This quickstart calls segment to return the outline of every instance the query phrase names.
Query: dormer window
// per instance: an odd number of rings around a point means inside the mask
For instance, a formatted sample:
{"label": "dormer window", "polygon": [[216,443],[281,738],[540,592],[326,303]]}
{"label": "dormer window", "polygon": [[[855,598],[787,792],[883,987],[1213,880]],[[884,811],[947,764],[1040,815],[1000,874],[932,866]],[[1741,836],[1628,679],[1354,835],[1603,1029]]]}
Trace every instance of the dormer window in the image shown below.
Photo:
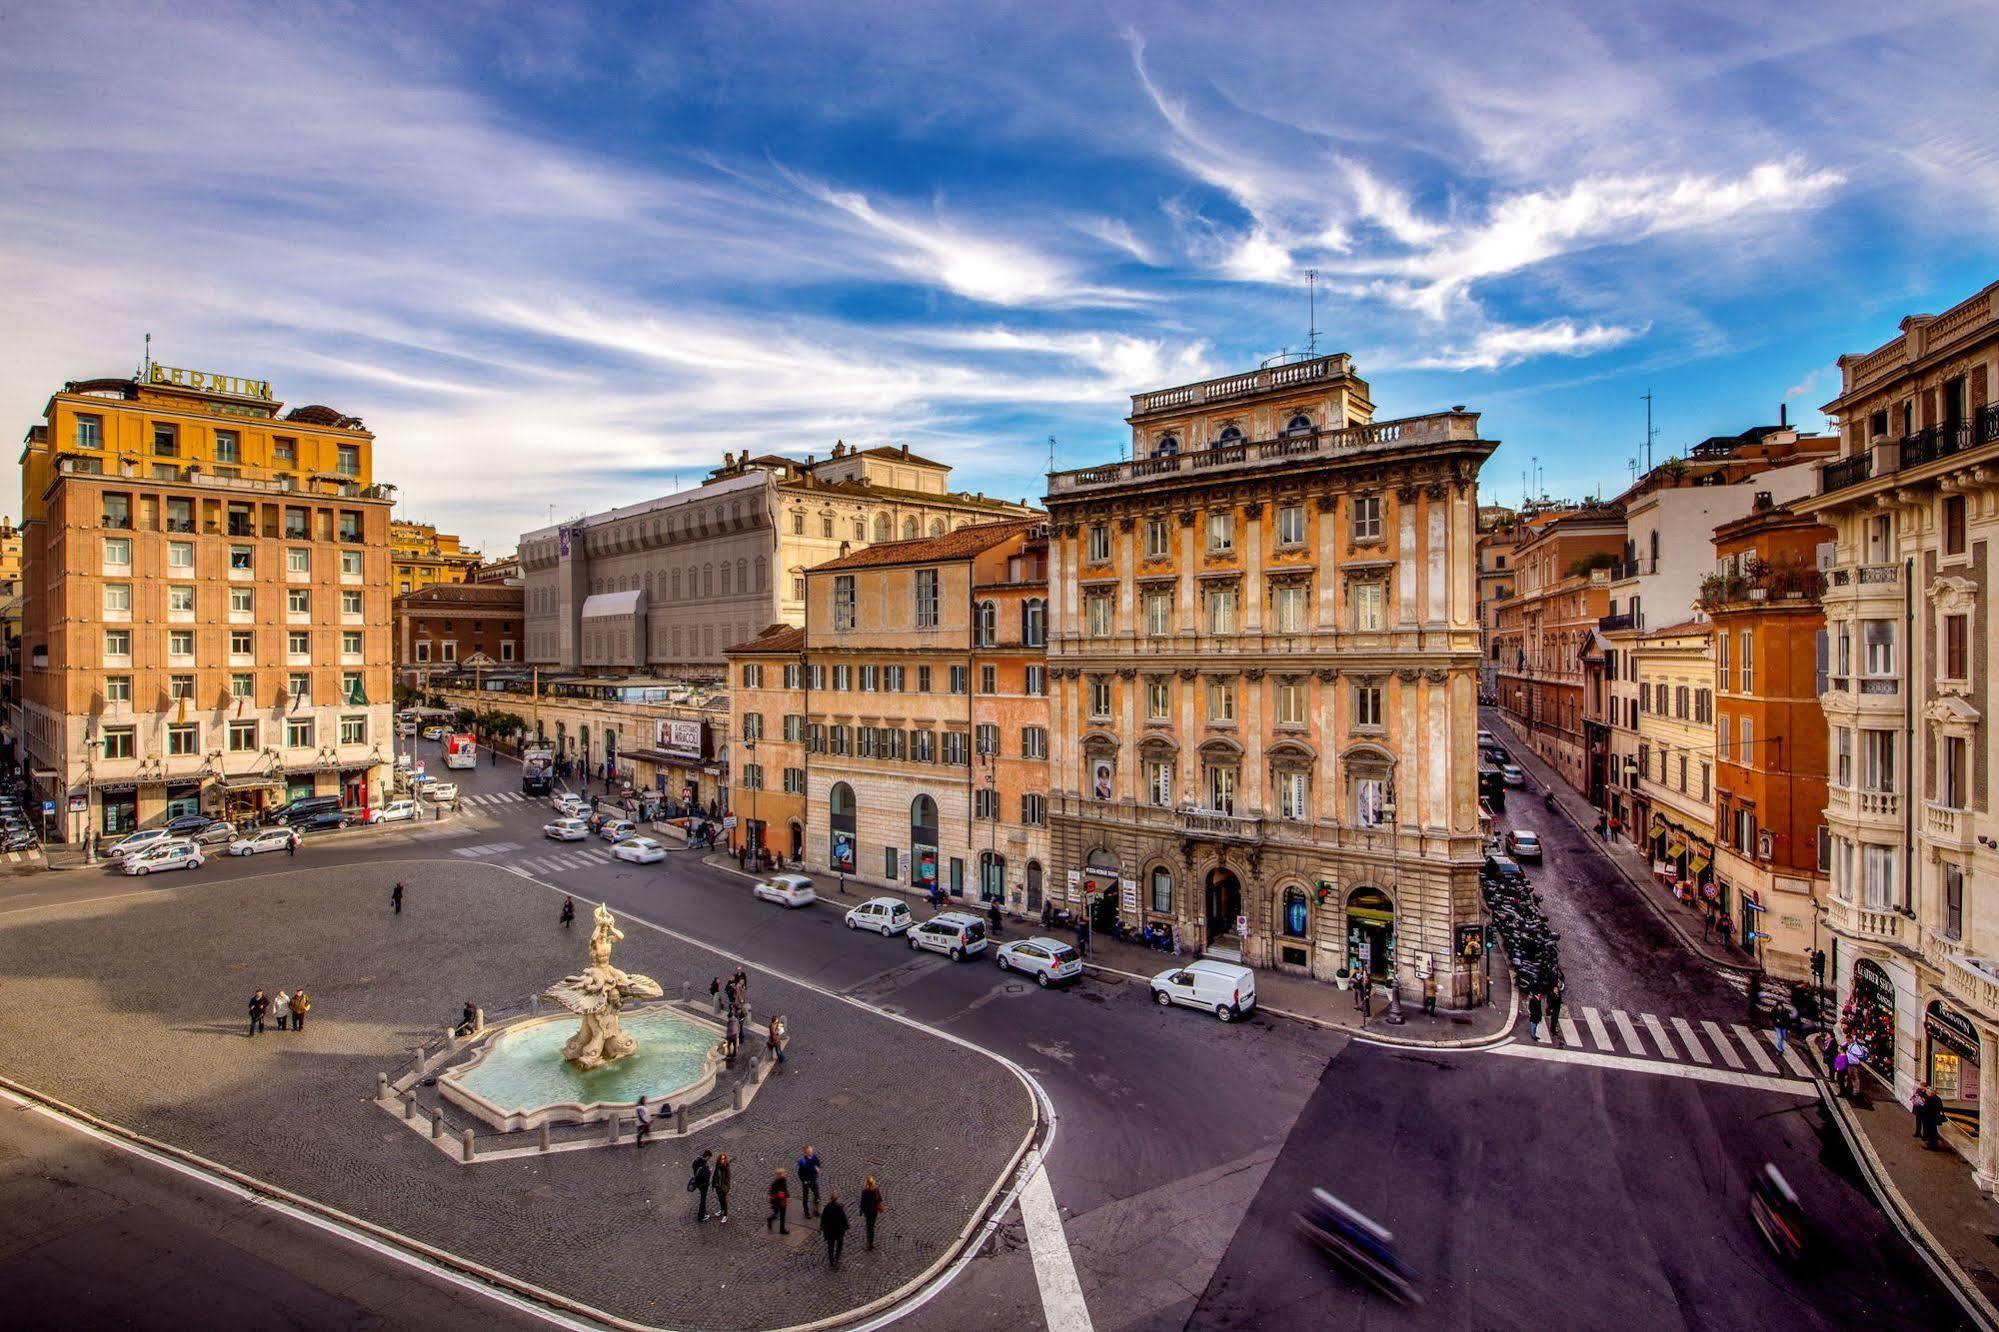
{"label": "dormer window", "polygon": [[1170,456],[1177,455],[1180,450],[1180,443],[1176,437],[1170,434],[1160,438],[1155,449],[1155,456]]}
{"label": "dormer window", "polygon": [[1312,422],[1307,415],[1301,413],[1293,416],[1285,428],[1285,432],[1287,436],[1309,435],[1313,429]]}
{"label": "dormer window", "polygon": [[1225,448],[1241,444],[1243,440],[1242,432],[1238,427],[1231,425],[1224,428],[1221,432],[1215,447],[1220,448]]}

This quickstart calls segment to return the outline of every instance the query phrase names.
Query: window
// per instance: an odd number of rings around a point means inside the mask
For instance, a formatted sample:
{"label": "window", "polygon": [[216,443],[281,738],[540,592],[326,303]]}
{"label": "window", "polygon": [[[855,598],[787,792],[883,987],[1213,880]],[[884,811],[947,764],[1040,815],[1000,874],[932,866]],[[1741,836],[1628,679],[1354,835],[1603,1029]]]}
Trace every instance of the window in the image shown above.
{"label": "window", "polygon": [[188,756],[196,754],[199,748],[199,727],[192,724],[174,724],[167,727],[166,736],[166,753],[170,756]]}
{"label": "window", "polygon": [[941,739],[941,761],[946,764],[963,766],[969,763],[969,738],[964,732],[943,732]]}
{"label": "window", "polygon": [[1085,622],[1085,633],[1091,637],[1106,637],[1111,634],[1113,603],[1109,592],[1087,592],[1084,598]]}
{"label": "window", "polygon": [[288,698],[296,700],[308,700],[312,692],[312,675],[308,672],[287,673],[286,693]]}
{"label": "window", "polygon": [[1112,684],[1108,677],[1097,676],[1090,679],[1089,686],[1089,713],[1094,718],[1110,718],[1113,709]]}
{"label": "window", "polygon": [[1047,730],[1041,727],[1024,727],[1021,732],[1022,757],[1032,759],[1045,759],[1048,753]]}
{"label": "window", "polygon": [[1948,809],[1961,810],[1968,806],[1969,791],[1966,740],[1955,735],[1940,737],[1937,790],[1940,804]]}
{"label": "window", "polygon": [[1147,762],[1145,768],[1147,801],[1157,807],[1170,807],[1173,798],[1174,766],[1172,760],[1156,759]]}
{"label": "window", "polygon": [[853,667],[845,664],[836,664],[833,669],[833,689],[837,692],[847,692],[853,688]]}
{"label": "window", "polygon": [[1228,512],[1213,512],[1208,515],[1207,526],[1207,549],[1211,552],[1226,552],[1234,550],[1234,515]]}
{"label": "window", "polygon": [[1308,600],[1308,590],[1304,585],[1288,584],[1275,588],[1273,594],[1274,630],[1279,633],[1297,633],[1305,630]]}
{"label": "window", "polygon": [[359,745],[367,742],[367,717],[359,715],[343,715],[339,721],[339,744],[344,745]]}
{"label": "window", "polygon": [[1230,586],[1209,589],[1205,595],[1207,632],[1212,635],[1227,635],[1236,632],[1236,590]]}
{"label": "window", "polygon": [[998,692],[996,665],[986,664],[981,666],[980,692],[984,694],[993,694]]}
{"label": "window", "polygon": [[1378,540],[1382,536],[1380,498],[1376,496],[1362,496],[1353,499],[1353,536],[1356,541]]}
{"label": "window", "polygon": [[132,696],[132,678],[129,674],[106,675],[104,692],[107,703],[130,703]]}
{"label": "window", "polygon": [[1171,681],[1165,677],[1154,676],[1147,679],[1146,690],[1146,717],[1148,721],[1167,722],[1171,720]]}
{"label": "window", "polygon": [[227,747],[230,752],[255,752],[258,748],[258,723],[254,721],[230,721],[227,728]]}
{"label": "window", "polygon": [[[1028,695],[1039,696],[1046,694],[1046,666],[1041,664],[1030,664],[1025,667],[1025,690]],[[924,682],[927,687],[927,675]]]}
{"label": "window", "polygon": [[969,668],[962,665],[954,665],[949,668],[949,693],[962,695],[969,692]]}
{"label": "window", "polygon": [[104,610],[108,613],[129,613],[131,609],[131,585],[127,583],[106,583],[104,587]]}
{"label": "window", "polygon": [[882,688],[887,692],[905,692],[906,668],[899,665],[890,665],[882,668]]}
{"label": "window", "polygon": [[1732,757],[1733,720],[1724,714],[1717,728],[1717,757],[1723,761],[1731,761]]}
{"label": "window", "polygon": [[1233,766],[1212,765],[1207,767],[1207,808],[1223,814],[1234,814],[1234,795],[1237,783],[1237,771]]}
{"label": "window", "polygon": [[1383,627],[1385,615],[1385,584],[1378,582],[1357,582],[1352,587],[1353,628],[1357,632],[1379,632]]}
{"label": "window", "polygon": [[1674,687],[1674,716],[1682,720],[1688,719],[1690,708],[1690,688],[1685,685],[1679,685]]}
{"label": "window", "polygon": [[247,673],[232,673],[230,677],[230,697],[237,699],[248,699],[253,697],[254,691],[254,675]]}
{"label": "window", "polygon": [[1940,868],[1942,892],[1941,931],[1946,938],[1953,940],[1961,940],[1963,930],[1964,908],[1964,870],[1957,865],[1945,863]]}
{"label": "window", "polygon": [[236,588],[229,591],[230,607],[231,614],[252,614],[254,609],[254,593],[252,589],[244,588]]}
{"label": "window", "polygon": [[1732,637],[1723,629],[1716,634],[1718,687],[1724,692],[1733,692],[1732,679]]}
{"label": "window", "polygon": [[1280,817],[1288,821],[1301,821],[1309,817],[1309,775],[1302,771],[1283,771],[1276,774]]}
{"label": "window", "polygon": [[87,449],[102,449],[102,416],[79,414],[75,417],[74,430],[74,443],[76,447]]}
{"label": "window", "polygon": [[1045,795],[1034,793],[1022,794],[1021,803],[1021,820],[1023,824],[1031,826],[1041,826],[1047,823]]}
{"label": "window", "polygon": [[763,715],[757,712],[748,712],[743,714],[741,735],[744,740],[754,740],[763,739],[765,732]]}
{"label": "window", "polygon": [[915,572],[914,595],[915,623],[918,628],[933,628],[937,626],[939,613],[939,577],[937,569],[920,569]]}
{"label": "window", "polygon": [[742,684],[745,688],[760,689],[763,685],[763,672],[761,664],[752,663],[744,665],[741,669],[741,676]]}
{"label": "window", "polygon": [[195,696],[195,676],[188,674],[174,674],[169,676],[169,698],[174,701],[192,701]]}
{"label": "window", "polygon": [[1834,760],[1833,782],[1837,787],[1850,788],[1853,783],[1853,731],[1845,727],[1834,727],[1832,733]]}
{"label": "window", "polygon": [[344,476],[358,476],[360,472],[360,461],[358,445],[337,445],[337,471]]}
{"label": "window", "polygon": [[102,734],[103,742],[103,758],[108,759],[129,759],[136,756],[136,729],[129,726],[105,727]]}
{"label": "window", "polygon": [[804,794],[806,787],[806,776],[804,768],[786,767],[783,771],[782,779],[783,789],[786,793],[797,794]]}
{"label": "window", "polygon": [[1967,544],[1966,533],[1966,497],[1959,494],[1945,496],[1942,501],[1943,550],[1945,554],[1960,555],[1965,553]]}
{"label": "window", "polygon": [[834,580],[834,631],[852,631],[855,627],[855,578],[850,575],[839,575]]}
{"label": "window", "polygon": [[1944,678],[1958,681],[1969,680],[1968,617],[1962,613],[1943,616],[1944,640]]}
{"label": "window", "polygon": [[168,636],[168,653],[170,657],[191,659],[194,654],[194,633],[190,630],[170,630]]}
{"label": "window", "polygon": [[340,552],[340,571],[343,576],[361,577],[363,570],[362,551],[344,550]]}
{"label": "window", "polygon": [[1147,518],[1145,532],[1145,555],[1149,558],[1159,558],[1167,556],[1169,552],[1169,540],[1167,520],[1163,517]]}
{"label": "window", "polygon": [[179,456],[177,427],[167,424],[155,424],[152,431],[153,445],[153,455],[159,457],[175,457]]}
{"label": "window", "polygon": [[310,718],[287,718],[285,725],[286,746],[290,748],[307,748],[315,745],[315,735],[314,720]]}
{"label": "window", "polygon": [[1172,633],[1173,601],[1171,590],[1147,590],[1144,596],[1144,609],[1146,632],[1148,636],[1159,637]]}
{"label": "window", "polygon": [[247,572],[253,569],[253,548],[245,546],[232,546],[229,550],[229,567],[232,572]]}
{"label": "window", "polygon": [[1304,725],[1307,721],[1307,686],[1305,680],[1299,677],[1286,677],[1278,680],[1274,686],[1276,723],[1280,725]]}
{"label": "window", "polygon": [[1739,665],[1742,693],[1749,694],[1754,692],[1754,640],[1752,630],[1745,628],[1739,631]]}
{"label": "window", "polygon": [[132,562],[131,557],[132,543],[130,537],[103,538],[103,564],[108,567],[129,568]]}
{"label": "window", "polygon": [[1023,606],[1023,643],[1030,647],[1045,646],[1047,617],[1045,600],[1038,598],[1027,599]]}
{"label": "window", "polygon": [[287,648],[288,654],[295,656],[309,655],[311,648],[311,635],[309,631],[290,631],[287,636]]}
{"label": "window", "polygon": [[254,656],[254,632],[247,630],[232,630],[230,634],[229,649],[232,656]]}
{"label": "window", "polygon": [[290,614],[310,614],[310,589],[294,588],[287,591],[287,609]]}
{"label": "window", "polygon": [[1354,687],[1354,723],[1357,728],[1377,729],[1383,726],[1383,704],[1382,691],[1379,686],[1363,685]]}
{"label": "window", "polygon": [[[806,528],[806,514],[802,511],[792,511],[790,515],[790,529],[793,535],[804,535]],[[821,535],[831,535],[829,530]]]}
{"label": "window", "polygon": [[131,649],[131,634],[129,630],[121,629],[105,630],[104,637],[104,653],[107,658],[129,658]]}
{"label": "window", "polygon": [[1892,792],[1896,789],[1896,747],[1897,733],[1891,730],[1875,728],[1863,728],[1861,732],[1862,790],[1879,793]]}
{"label": "window", "polygon": [[1172,878],[1169,870],[1164,867],[1156,867],[1151,871],[1149,883],[1150,910],[1157,914],[1170,914],[1173,909]]}
{"label": "window", "polygon": [[1895,873],[1895,853],[1892,847],[1873,845],[1862,845],[1863,880],[1863,906],[1876,910],[1885,910],[1893,901]]}
{"label": "window", "polygon": [[218,430],[215,435],[215,457],[217,462],[234,464],[242,461],[240,446],[240,438],[237,432]]}
{"label": "window", "polygon": [[1893,620],[1873,619],[1863,621],[1864,671],[1869,676],[1892,676],[1896,673],[1895,626]]}
{"label": "window", "polygon": [[102,494],[102,506],[101,525],[108,528],[129,530],[132,526],[130,496],[122,493],[107,493]]}
{"label": "window", "polygon": [[1235,722],[1236,706],[1235,688],[1232,682],[1217,679],[1209,681],[1207,689],[1207,711],[1210,724]]}
{"label": "window", "polygon": [[974,641],[976,646],[991,647],[997,643],[997,605],[988,599],[978,603],[975,609],[974,628]]}
{"label": "window", "polygon": [[1299,545],[1305,541],[1305,512],[1302,505],[1286,505],[1279,508],[1276,515],[1276,537],[1279,546]]}
{"label": "window", "polygon": [[1110,531],[1107,524],[1097,523],[1090,526],[1087,530],[1086,562],[1093,563],[1107,562],[1110,558]]}
{"label": "window", "polygon": [[311,552],[309,548],[297,547],[289,547],[286,552],[287,572],[295,574],[309,574],[311,566]]}

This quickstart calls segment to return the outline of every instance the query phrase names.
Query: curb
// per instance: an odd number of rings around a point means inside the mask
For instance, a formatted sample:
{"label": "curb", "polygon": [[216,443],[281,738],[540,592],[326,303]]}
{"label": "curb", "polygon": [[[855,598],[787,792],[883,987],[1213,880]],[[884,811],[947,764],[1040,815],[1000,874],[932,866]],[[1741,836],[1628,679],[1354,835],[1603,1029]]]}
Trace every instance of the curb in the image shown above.
{"label": "curb", "polygon": [[1813,1058],[1814,1075],[1822,1099],[1883,1210],[1901,1234],[1958,1301],[1975,1325],[1988,1332],[1999,1329],[1999,1312],[1923,1222],[1897,1186],[1843,1100],[1832,1092],[1814,1051]]}

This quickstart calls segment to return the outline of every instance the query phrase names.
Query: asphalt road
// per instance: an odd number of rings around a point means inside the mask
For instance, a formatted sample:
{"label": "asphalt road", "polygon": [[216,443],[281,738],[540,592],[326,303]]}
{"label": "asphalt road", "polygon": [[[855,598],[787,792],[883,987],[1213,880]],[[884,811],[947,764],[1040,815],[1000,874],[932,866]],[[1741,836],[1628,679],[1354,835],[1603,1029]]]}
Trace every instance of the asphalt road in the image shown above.
{"label": "asphalt road", "polygon": [[[1654,1072],[1486,1055],[1390,1051],[1267,1018],[1229,1027],[1149,1003],[1141,985],[1087,980],[1068,991],[1043,992],[980,962],[958,963],[843,928],[835,903],[793,912],[751,899],[745,879],[677,850],[660,866],[609,865],[533,875],[538,881],[688,933],[744,959],[908,1014],[1014,1058],[1047,1087],[1059,1120],[1049,1174],[1094,1326],[1105,1329],[1450,1323],[1459,1326],[1956,1326],[1960,1316],[1826,1143],[1811,1099]],[[1743,1018],[1744,997],[1695,961],[1581,833],[1541,807],[1538,786],[1512,796],[1505,822],[1541,831],[1549,851],[1535,878],[1562,939],[1570,1005],[1728,1022]],[[540,837],[544,802],[474,805],[440,825],[338,837],[301,850],[301,858],[409,860],[409,892],[422,893],[423,861],[465,857],[511,866],[565,849]],[[1396,1230],[1431,1299],[1421,1310],[1398,1310],[1331,1273],[1289,1230],[1297,1199],[1314,1183],[1327,1185]],[[904,1324],[919,1327],[1030,1327],[1044,1324],[1036,1269],[1016,1214],[961,1278]],[[1777,1161],[1824,1229],[1824,1258],[1802,1274],[1780,1269],[1757,1244],[1746,1215],[1746,1179],[1760,1160]],[[81,872],[17,880],[0,889],[0,908],[146,889],[144,882]],[[517,770],[504,764],[458,774],[468,794],[518,791]],[[210,863],[199,877],[235,877],[269,870],[269,857]]]}

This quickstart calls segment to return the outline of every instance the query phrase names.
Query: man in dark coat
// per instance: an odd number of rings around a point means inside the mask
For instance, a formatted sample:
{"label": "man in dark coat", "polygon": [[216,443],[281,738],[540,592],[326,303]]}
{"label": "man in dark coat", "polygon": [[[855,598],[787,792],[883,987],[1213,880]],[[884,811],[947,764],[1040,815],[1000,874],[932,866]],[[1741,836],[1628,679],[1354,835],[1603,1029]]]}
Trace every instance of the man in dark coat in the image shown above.
{"label": "man in dark coat", "polygon": [[264,1029],[266,1015],[270,1001],[261,988],[253,993],[247,1004],[249,1026],[248,1035],[252,1037]]}
{"label": "man in dark coat", "polygon": [[837,1268],[841,1258],[845,1235],[849,1227],[848,1216],[836,1190],[830,1196],[820,1212],[821,1230],[826,1242],[831,1266]]}
{"label": "man in dark coat", "polygon": [[708,1207],[709,1193],[713,1178],[710,1163],[711,1151],[704,1149],[694,1164],[689,1184],[690,1191],[696,1192],[698,1201],[697,1222],[705,1223],[708,1218]]}

